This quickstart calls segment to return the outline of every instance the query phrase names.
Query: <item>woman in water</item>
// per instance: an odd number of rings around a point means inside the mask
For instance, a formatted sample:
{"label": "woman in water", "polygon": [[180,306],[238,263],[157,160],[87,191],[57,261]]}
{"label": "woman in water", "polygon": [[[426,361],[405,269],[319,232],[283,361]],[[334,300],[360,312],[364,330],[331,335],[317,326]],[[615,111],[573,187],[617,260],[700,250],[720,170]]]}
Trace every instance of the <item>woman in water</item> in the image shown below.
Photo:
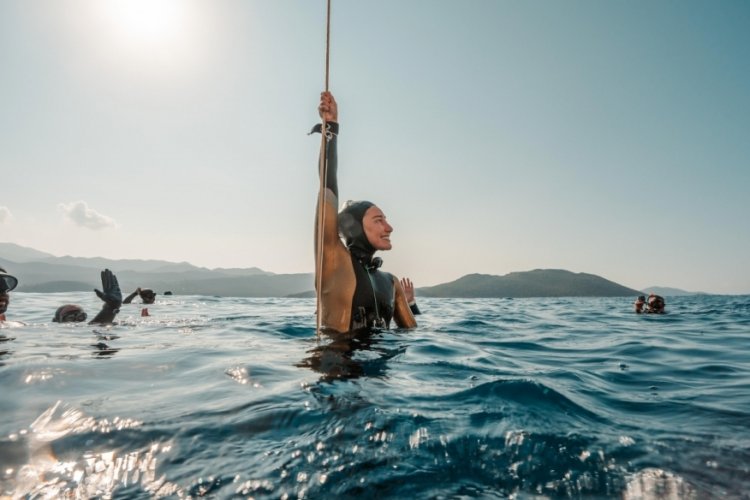
{"label": "woman in water", "polygon": [[341,333],[364,328],[389,328],[392,320],[401,328],[416,328],[416,321],[408,304],[402,286],[396,277],[380,270],[382,259],[373,256],[377,250],[383,251],[392,249],[390,237],[393,230],[381,209],[369,201],[348,202],[338,214],[337,155],[337,137],[339,129],[336,101],[330,92],[322,92],[318,112],[324,123],[313,128],[313,132],[325,133],[324,149],[320,152],[325,160],[320,162],[321,183],[317,207],[315,241],[316,262],[321,262],[316,267],[316,288],[320,286],[319,315],[321,328]]}

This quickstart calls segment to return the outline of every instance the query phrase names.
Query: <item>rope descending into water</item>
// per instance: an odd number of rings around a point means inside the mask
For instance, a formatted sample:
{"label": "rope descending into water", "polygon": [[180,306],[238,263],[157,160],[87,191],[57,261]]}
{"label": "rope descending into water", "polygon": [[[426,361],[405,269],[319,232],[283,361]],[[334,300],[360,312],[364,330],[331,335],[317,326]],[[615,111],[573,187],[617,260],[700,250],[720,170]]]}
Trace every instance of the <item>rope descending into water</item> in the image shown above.
{"label": "rope descending into water", "polygon": [[[327,173],[328,169],[326,147],[328,139],[327,128],[327,124],[323,118],[321,134],[321,148],[319,169],[320,173],[319,208],[318,209],[317,230],[316,275],[316,332],[319,336],[322,325],[321,299],[322,293],[322,270],[324,243],[325,199],[325,191],[327,184]],[[326,33],[325,56],[325,91],[329,92],[330,43],[330,24],[331,0],[327,0]]]}

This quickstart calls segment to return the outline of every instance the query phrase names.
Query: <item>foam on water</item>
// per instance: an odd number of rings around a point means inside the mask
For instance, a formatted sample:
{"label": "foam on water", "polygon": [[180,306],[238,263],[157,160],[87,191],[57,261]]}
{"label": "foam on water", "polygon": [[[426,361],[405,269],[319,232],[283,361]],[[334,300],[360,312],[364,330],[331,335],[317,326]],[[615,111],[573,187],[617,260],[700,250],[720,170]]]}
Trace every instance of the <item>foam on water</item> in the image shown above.
{"label": "foam on water", "polygon": [[58,304],[78,301],[91,313],[99,307],[93,294],[13,294],[7,322],[0,330],[0,410],[0,496],[39,498],[74,497],[249,497],[260,498],[347,497],[504,497],[531,498],[564,497],[673,498],[746,497],[750,487],[750,406],[750,297],[670,297],[667,316],[634,315],[630,299],[422,299],[418,330],[381,332],[334,340],[314,336],[314,300],[175,297],[148,306],[151,316],[140,317],[140,305],[123,306],[118,325],[108,328],[50,322]]}

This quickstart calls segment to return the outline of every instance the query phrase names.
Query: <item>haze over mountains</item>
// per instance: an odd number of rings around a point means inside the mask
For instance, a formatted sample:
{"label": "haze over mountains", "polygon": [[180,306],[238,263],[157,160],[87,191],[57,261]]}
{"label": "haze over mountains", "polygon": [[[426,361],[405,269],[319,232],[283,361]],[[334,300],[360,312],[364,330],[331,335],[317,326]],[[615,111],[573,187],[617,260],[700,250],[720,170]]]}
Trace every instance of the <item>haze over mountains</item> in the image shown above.
{"label": "haze over mountains", "polygon": [[313,288],[312,274],[274,274],[257,268],[239,269],[210,269],[198,267],[185,262],[175,263],[158,260],[139,260],[131,259],[115,260],[103,258],[58,257],[36,250],[8,243],[0,243],[0,265],[19,278],[18,291],[39,292],[89,291],[100,286],[100,271],[105,268],[113,269],[124,293],[128,293],[139,286],[152,288],[159,293],[169,290],[176,294],[190,294],[251,297],[286,296],[307,291]]}
{"label": "haze over mountains", "polygon": [[709,295],[708,293],[700,291],[696,292],[691,292],[676,288],[670,287],[654,286],[648,287],[642,289],[646,292],[653,293],[663,296],[678,296],[701,295]]}
{"label": "haze over mountains", "polygon": [[[312,273],[276,274],[256,268],[238,269],[210,269],[194,266],[186,262],[175,263],[161,260],[109,259],[104,258],[58,257],[44,252],[10,243],[0,243],[0,265],[19,278],[18,292],[47,292],[90,291],[100,286],[100,271],[107,267],[115,272],[124,293],[128,293],[138,287],[150,287],[159,293],[168,290],[176,294],[186,294],[249,297],[313,297],[314,278]],[[504,276],[470,274],[449,283],[416,289],[419,297],[460,297],[469,298],[498,297],[633,296],[643,293],[592,274],[550,269],[510,273]],[[690,294],[682,290],[654,287],[643,290],[669,295]]]}

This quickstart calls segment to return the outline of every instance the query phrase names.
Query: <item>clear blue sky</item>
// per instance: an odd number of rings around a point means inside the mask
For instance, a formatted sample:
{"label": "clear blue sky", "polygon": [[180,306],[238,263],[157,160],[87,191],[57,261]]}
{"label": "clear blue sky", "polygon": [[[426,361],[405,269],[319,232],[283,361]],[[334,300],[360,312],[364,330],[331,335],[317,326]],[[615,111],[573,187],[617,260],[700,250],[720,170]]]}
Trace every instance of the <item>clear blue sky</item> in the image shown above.
{"label": "clear blue sky", "polygon": [[[340,198],[370,199],[382,207],[394,227],[394,250],[383,255],[386,269],[424,286],[449,281],[469,273],[503,274],[542,267],[593,273],[635,288],[657,285],[720,293],[750,293],[750,56],[750,1],[553,1],[333,0],[331,87],[340,104]],[[210,267],[259,267],[276,273],[313,272],[312,232],[319,139],[305,134],[317,120],[317,100],[324,81],[325,0],[173,0],[7,0],[0,3],[0,239],[60,255],[163,259]]]}

